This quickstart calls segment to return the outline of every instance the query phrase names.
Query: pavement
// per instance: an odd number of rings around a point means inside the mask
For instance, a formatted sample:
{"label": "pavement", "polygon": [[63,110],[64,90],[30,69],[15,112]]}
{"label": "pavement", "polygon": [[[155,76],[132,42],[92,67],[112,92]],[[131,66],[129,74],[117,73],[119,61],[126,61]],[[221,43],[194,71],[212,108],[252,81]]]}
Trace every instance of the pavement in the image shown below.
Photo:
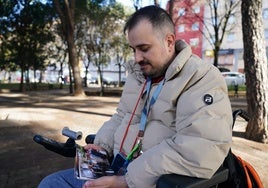
{"label": "pavement", "polygon": [[[61,142],[65,142],[67,138],[61,134],[62,128],[67,127],[75,131],[79,131],[83,132],[83,138],[76,143],[81,145],[85,144],[84,139],[88,134],[95,133],[105,121],[109,119],[115,110],[119,100],[119,96],[113,96],[99,97],[94,95],[82,97],[74,97],[69,95],[67,90],[49,90],[45,92],[29,92],[25,93],[5,92],[0,93],[0,188],[11,188],[15,187],[26,188],[32,188],[36,187],[42,178],[51,173],[60,170],[73,167],[74,163],[74,159],[70,158],[66,158],[47,150],[40,145],[35,143],[32,138],[36,133],[56,140]],[[232,151],[236,154],[240,156],[251,164],[257,171],[263,182],[264,186],[268,188],[268,145],[263,144],[248,140],[244,138],[246,123],[243,119],[238,118],[234,128]],[[230,96],[233,110],[238,109],[247,109],[245,97],[243,96],[236,97]]]}

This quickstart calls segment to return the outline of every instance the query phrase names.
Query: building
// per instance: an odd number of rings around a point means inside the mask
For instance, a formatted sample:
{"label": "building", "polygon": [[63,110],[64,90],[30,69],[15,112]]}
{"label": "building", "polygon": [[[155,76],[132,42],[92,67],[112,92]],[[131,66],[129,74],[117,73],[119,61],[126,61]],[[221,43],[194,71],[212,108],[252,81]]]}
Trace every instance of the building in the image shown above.
{"label": "building", "polygon": [[[193,53],[199,55],[206,62],[214,63],[213,62],[214,59],[213,48],[211,44],[212,40],[214,40],[211,34],[213,33],[212,22],[212,16],[210,8],[206,1],[186,0],[174,0],[174,2],[172,14],[172,18],[175,24],[176,28],[176,38],[183,39],[192,46]],[[239,4],[231,15],[228,21],[228,26],[224,36],[223,41],[220,47],[219,55],[218,60],[218,67],[227,69],[231,71],[244,72],[243,47],[243,42],[241,18],[241,4]],[[266,43],[266,53],[268,58],[268,1],[263,1],[263,18],[264,32]],[[224,15],[224,11],[226,11],[224,4],[227,1],[219,1],[219,5],[218,9],[219,15]],[[169,12],[169,2],[167,5],[167,9]],[[239,3],[239,0],[235,1]]]}
{"label": "building", "polygon": [[[175,25],[176,39],[182,39],[186,41],[187,43],[191,45],[194,54],[198,55],[198,56],[202,57],[202,53],[203,33],[202,35],[203,27],[204,7],[204,3],[201,3],[204,1],[199,1],[192,3],[192,1],[190,0],[185,0],[183,1],[179,0],[175,0],[173,5],[172,12],[172,18]],[[170,7],[169,3],[168,2],[167,9],[168,11]]]}

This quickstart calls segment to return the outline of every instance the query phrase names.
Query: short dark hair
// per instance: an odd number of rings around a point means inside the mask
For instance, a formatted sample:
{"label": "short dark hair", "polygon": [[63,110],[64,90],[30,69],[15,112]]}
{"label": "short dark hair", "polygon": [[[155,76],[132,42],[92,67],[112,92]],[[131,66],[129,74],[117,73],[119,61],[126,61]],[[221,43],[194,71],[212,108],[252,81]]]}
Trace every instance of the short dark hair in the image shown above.
{"label": "short dark hair", "polygon": [[135,12],[127,21],[124,27],[124,34],[125,32],[130,30],[137,25],[138,22],[145,19],[149,21],[152,24],[153,28],[161,29],[162,28],[167,27],[171,32],[175,33],[175,29],[174,24],[169,14],[163,9],[157,6],[151,5],[152,6],[147,6],[140,9]]}

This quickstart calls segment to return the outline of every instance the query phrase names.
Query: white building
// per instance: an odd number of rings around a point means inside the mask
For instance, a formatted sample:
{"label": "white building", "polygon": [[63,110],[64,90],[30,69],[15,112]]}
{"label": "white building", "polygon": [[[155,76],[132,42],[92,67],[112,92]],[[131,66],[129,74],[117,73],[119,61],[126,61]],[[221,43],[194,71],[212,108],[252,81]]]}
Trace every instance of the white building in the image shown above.
{"label": "white building", "polygon": [[[220,53],[219,51],[218,67],[223,67],[228,69],[231,71],[244,72],[243,48],[242,26],[241,21],[242,21],[241,14],[241,6],[237,6],[237,14],[231,16],[228,23],[229,25],[233,25],[236,27],[233,27],[230,31],[226,32],[221,48]],[[266,53],[268,58],[268,1],[264,0],[266,1],[263,1],[263,19],[264,31],[266,43]],[[204,61],[210,62],[213,63],[213,57],[212,48],[208,41],[205,37],[204,39],[203,46],[203,57]],[[205,13],[204,17],[208,17],[211,16],[210,13],[209,8],[206,4],[205,9]]]}

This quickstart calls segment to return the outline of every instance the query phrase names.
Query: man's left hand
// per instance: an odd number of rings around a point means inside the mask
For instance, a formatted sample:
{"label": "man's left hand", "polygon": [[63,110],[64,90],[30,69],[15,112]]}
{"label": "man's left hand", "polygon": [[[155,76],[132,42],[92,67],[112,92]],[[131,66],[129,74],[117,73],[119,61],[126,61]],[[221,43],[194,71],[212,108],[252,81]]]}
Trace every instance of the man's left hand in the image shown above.
{"label": "man's left hand", "polygon": [[113,175],[115,176],[107,176],[101,177],[97,179],[93,180],[88,180],[83,186],[83,188],[127,188],[128,186],[127,184],[124,176],[117,176]]}

